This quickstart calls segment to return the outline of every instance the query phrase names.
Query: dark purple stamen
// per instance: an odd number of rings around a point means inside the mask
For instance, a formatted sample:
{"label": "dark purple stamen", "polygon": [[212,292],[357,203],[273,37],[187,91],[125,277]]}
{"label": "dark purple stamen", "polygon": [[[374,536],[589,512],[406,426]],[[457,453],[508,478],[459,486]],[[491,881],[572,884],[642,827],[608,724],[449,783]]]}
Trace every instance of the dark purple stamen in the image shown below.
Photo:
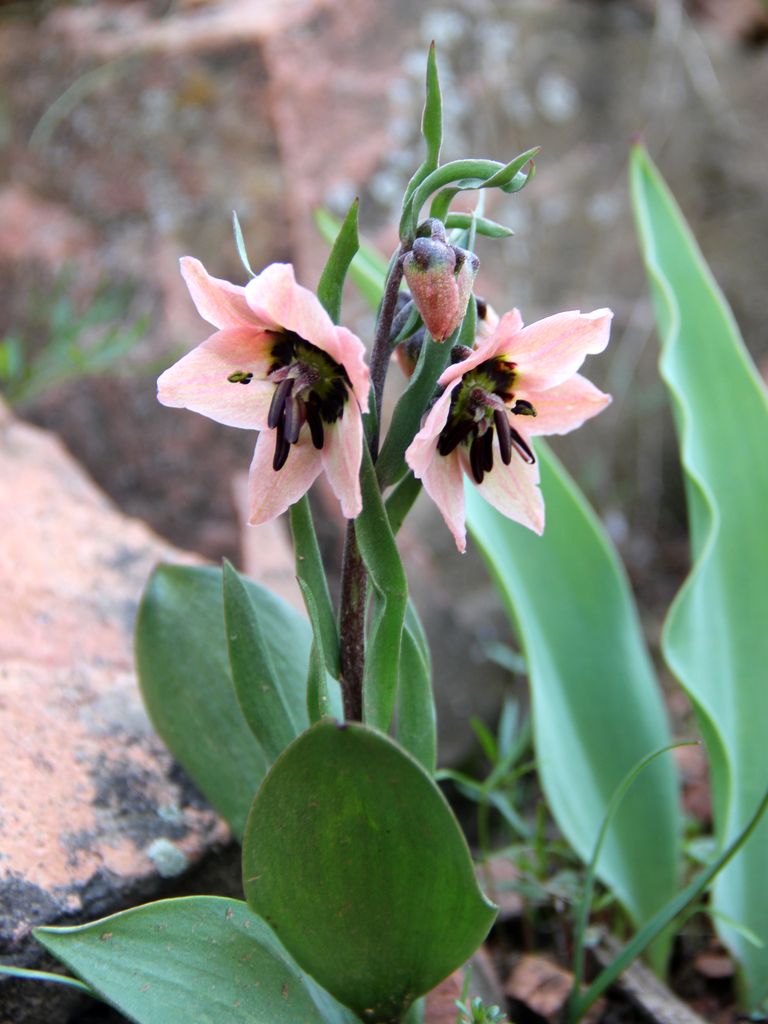
{"label": "dark purple stamen", "polygon": [[286,401],[284,408],[283,427],[283,435],[289,444],[295,444],[298,440],[300,431],[304,418],[302,414],[303,404],[294,396],[290,396]]}
{"label": "dark purple stamen", "polygon": [[290,452],[290,444],[286,439],[281,429],[277,429],[276,441],[273,459],[273,469],[278,472],[284,465]]}
{"label": "dark purple stamen", "polygon": [[286,378],[278,384],[273,395],[268,415],[268,427],[273,430],[281,421],[283,417],[286,402],[293,388],[294,382],[292,378]]}
{"label": "dark purple stamen", "polygon": [[505,411],[494,409],[494,423],[496,427],[501,458],[504,465],[509,465],[512,457],[511,430],[508,417]]}
{"label": "dark purple stamen", "polygon": [[483,463],[483,468],[485,472],[490,472],[493,467],[493,428],[489,427],[479,439],[479,443],[481,446],[481,452]]}
{"label": "dark purple stamen", "polygon": [[444,456],[449,454],[462,442],[468,437],[475,427],[475,423],[471,420],[466,419],[454,424],[442,432],[438,440],[438,453]]}
{"label": "dark purple stamen", "polygon": [[312,442],[314,447],[319,450],[323,449],[324,439],[324,431],[323,422],[317,407],[311,403],[305,406],[306,414],[306,419],[309,426]]}
{"label": "dark purple stamen", "polygon": [[481,484],[483,480],[485,470],[484,469],[480,438],[475,437],[472,442],[469,449],[470,463],[472,474],[477,484]]}
{"label": "dark purple stamen", "polygon": [[534,464],[536,460],[534,454],[522,436],[515,428],[510,426],[510,435],[511,441],[518,453],[527,464]]}

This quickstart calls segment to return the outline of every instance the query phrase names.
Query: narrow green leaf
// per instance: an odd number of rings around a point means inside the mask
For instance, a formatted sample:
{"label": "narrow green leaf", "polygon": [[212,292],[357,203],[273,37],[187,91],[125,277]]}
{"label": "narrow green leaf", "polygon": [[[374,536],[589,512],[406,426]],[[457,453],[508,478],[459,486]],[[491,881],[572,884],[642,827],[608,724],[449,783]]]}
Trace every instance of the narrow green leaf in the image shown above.
{"label": "narrow green leaf", "polygon": [[602,971],[576,1003],[572,1012],[572,1019],[577,1021],[620,975],[626,967],[666,930],[679,914],[694,900],[705,891],[745,845],[758,826],[768,806],[768,792],[767,790],[758,806],[744,828],[712,865],[701,872],[675,897],[671,900],[630,940],[616,959]]}
{"label": "narrow green leaf", "polygon": [[313,594],[306,581],[299,579],[299,585],[302,591],[313,632],[313,643],[310,655],[307,682],[307,708],[309,723],[312,724],[334,713],[328,689],[326,673],[326,662],[323,646],[323,634],[316,602]]}
{"label": "narrow green leaf", "polygon": [[[566,472],[543,443],[537,445],[548,522],[542,538],[498,514],[469,486],[466,495],[469,526],[514,621],[528,662],[535,745],[547,802],[564,836],[584,862],[588,861],[614,791],[634,765],[648,753],[670,742],[665,712],[626,577],[608,535]],[[636,923],[645,921],[676,892],[680,822],[675,771],[666,761],[657,761],[638,778],[611,824],[597,868],[599,877],[614,891]]]}
{"label": "narrow green leaf", "polygon": [[376,472],[382,488],[397,483],[408,470],[404,457],[406,449],[420,428],[421,418],[435,390],[438,378],[450,361],[451,348],[455,342],[455,335],[442,344],[436,343],[427,335],[424,340],[417,365],[406,389],[394,409],[389,429],[376,463]]}
{"label": "narrow green leaf", "polygon": [[433,171],[438,167],[443,134],[442,113],[442,99],[437,66],[434,40],[430,46],[427,60],[426,83],[426,100],[422,118],[422,134],[426,143],[427,152],[424,160],[411,178],[406,188],[403,201],[403,210],[407,210],[410,199],[418,185]]}
{"label": "narrow green leaf", "polygon": [[[660,369],[672,399],[686,484],[693,566],[668,615],[662,638],[663,656],[692,699],[708,750],[717,836],[722,849],[740,831],[768,781],[768,745],[765,740],[765,724],[768,720],[768,628],[768,532],[765,525],[768,499],[768,395],[745,348],[732,315],[676,203],[644,150],[638,145],[631,156],[631,187],[639,236],[652,288],[662,348]],[[764,885],[768,851],[768,820],[764,820],[743,850],[718,878],[713,893],[713,907],[768,941],[768,888]],[[716,918],[719,933],[741,964],[747,1006],[757,1006],[768,994],[768,945],[758,950],[739,932]],[[727,402],[728,415],[722,415],[722,402]]]}
{"label": "narrow green leaf", "polygon": [[[376,310],[383,294],[387,271],[387,261],[373,246],[363,243],[354,257],[349,267],[350,277],[371,309]],[[342,223],[325,209],[317,209],[314,214],[315,222],[322,237],[330,244],[334,244]]]}
{"label": "narrow green leaf", "polygon": [[428,774],[394,742],[382,734],[353,722],[343,726],[327,721],[313,726],[287,749],[271,770],[252,807],[244,845],[244,884],[249,905],[271,924],[297,962],[340,1001],[371,1023],[399,1020],[408,1006],[465,961],[485,937],[496,912],[478,890],[467,845],[449,806]]}
{"label": "narrow green leaf", "polygon": [[[260,587],[255,600],[253,589],[249,590],[229,562],[225,560],[223,568],[223,594],[226,631],[230,668],[236,695],[245,719],[268,759],[270,764],[308,723],[304,690],[306,671],[293,658],[290,635],[286,632],[267,641],[261,612],[265,602],[274,607],[275,597]],[[273,656],[279,647],[288,646],[288,655],[278,664]]]}
{"label": "narrow green leaf", "polygon": [[445,225],[447,229],[469,230],[474,220],[477,233],[486,237],[495,238],[504,238],[513,236],[514,232],[511,228],[484,217],[476,217],[470,213],[451,212],[445,218]]}
{"label": "narrow green leaf", "polygon": [[35,937],[112,1005],[137,1024],[312,1024],[355,1024],[355,1017],[302,972],[266,924],[241,901],[209,896],[194,896],[155,902],[78,927],[35,929]]}
{"label": "narrow green leaf", "polygon": [[13,966],[0,963],[0,975],[23,980],[49,982],[75,988],[96,999],[100,999],[99,995],[89,986],[75,978],[65,975]]}
{"label": "narrow green leaf", "polygon": [[517,192],[524,186],[531,174],[523,169],[539,151],[538,147],[517,156],[507,164],[481,159],[458,160],[443,165],[430,173],[417,187],[410,198],[401,223],[401,237],[413,237],[419,222],[421,209],[432,194],[446,186],[450,186],[433,202],[430,215],[444,220],[452,199],[459,191],[492,187],[496,187],[506,192]]}
{"label": "narrow green leaf", "polygon": [[[267,767],[267,759],[248,726],[237,701],[231,677],[224,619],[221,570],[214,567],[160,566],[150,578],[139,609],[136,634],[136,652],[139,680],[146,707],[156,729],[175,757],[216,810],[227,820],[236,836],[241,837],[250,805]],[[304,623],[305,637],[292,654],[298,664],[306,664],[310,641],[308,624]],[[279,616],[272,616],[270,628],[277,631]]]}
{"label": "narrow green leaf", "polygon": [[[570,1005],[573,1011],[576,1008],[584,977],[586,933],[592,906],[597,864],[610,824],[632,785],[643,770],[658,757],[679,747],[689,745],[696,745],[696,741],[682,741],[669,744],[654,751],[640,760],[625,777],[614,792],[607,809],[589,861],[583,883],[582,892],[575,909],[573,966],[572,970],[574,978]],[[578,1019],[572,1012],[569,1020],[574,1021]]]}
{"label": "narrow green leaf", "polygon": [[437,752],[436,714],[433,694],[431,660],[425,635],[413,603],[409,600],[402,640],[399,680],[397,721],[397,742],[414,757],[431,776],[435,773]]}
{"label": "narrow green leaf", "polygon": [[408,513],[421,492],[422,484],[410,471],[403,477],[386,498],[385,505],[391,528],[394,535],[398,533]]}
{"label": "narrow green leaf", "polygon": [[358,218],[359,201],[356,197],[335,237],[332,248],[318,284],[317,296],[335,324],[339,322],[344,284],[348,270],[359,248],[358,228],[357,224]]}
{"label": "narrow green leaf", "polygon": [[[339,640],[336,621],[326,575],[316,534],[308,497],[306,495],[290,507],[289,516],[295,556],[296,572],[302,591],[310,620],[317,629],[328,672],[336,679],[339,674]],[[308,592],[312,594],[315,609],[310,610],[306,600]]]}
{"label": "narrow green leaf", "polygon": [[234,237],[239,257],[244,267],[251,277],[256,277],[255,273],[251,267],[247,253],[242,230],[237,213],[233,209],[232,213]]}
{"label": "narrow green leaf", "polygon": [[367,568],[374,591],[363,684],[365,722],[386,732],[390,727],[397,697],[402,635],[408,599],[407,580],[384,505],[368,447],[364,445],[360,479],[363,501],[363,510],[354,523],[359,550]]}

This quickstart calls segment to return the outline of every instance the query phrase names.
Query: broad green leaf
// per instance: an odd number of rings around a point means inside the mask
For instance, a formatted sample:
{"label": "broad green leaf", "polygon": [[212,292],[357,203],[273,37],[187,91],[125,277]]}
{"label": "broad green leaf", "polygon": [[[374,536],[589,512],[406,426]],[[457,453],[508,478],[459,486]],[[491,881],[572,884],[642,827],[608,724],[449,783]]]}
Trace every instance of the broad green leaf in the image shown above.
{"label": "broad green leaf", "polygon": [[[373,246],[363,243],[352,260],[349,269],[350,276],[368,305],[374,310],[378,307],[382,295],[387,274],[387,261]],[[321,235],[330,244],[334,244],[342,223],[325,209],[317,209],[314,214],[315,223]]]}
{"label": "broad green leaf", "polygon": [[34,929],[36,939],[135,1024],[345,1024],[354,1024],[354,1017],[301,971],[266,924],[241,901],[209,896],[196,896],[155,902],[78,927]]}
{"label": "broad green leaf", "polygon": [[[637,146],[631,160],[631,185],[638,230],[652,288],[662,348],[660,368],[672,399],[686,484],[693,568],[670,610],[662,638],[664,658],[693,700],[709,756],[717,834],[722,849],[740,831],[768,783],[768,528],[768,398],[727,305],[673,198],[644,150]],[[764,884],[768,857],[768,821],[763,821],[742,851],[718,878],[713,890],[713,908],[768,941],[768,887]],[[741,964],[747,1004],[752,1008],[768,995],[768,945],[760,950],[717,917],[718,930]]]}
{"label": "broad green leaf", "polygon": [[[469,485],[466,489],[468,520],[474,539],[484,556],[517,629],[527,659],[532,697],[534,736],[541,780],[552,812],[565,837],[584,862],[588,862],[613,792],[641,758],[670,741],[663,703],[646,648],[628,582],[608,536],[572,480],[545,445],[537,445],[547,517],[543,538],[495,512]],[[667,759],[651,764],[636,781],[610,826],[597,867],[597,873],[619,898],[637,924],[644,922],[676,892],[680,822],[674,769]]]}
{"label": "broad green leaf", "polygon": [[[268,766],[267,758],[248,727],[237,700],[230,672],[224,618],[221,571],[215,567],[159,566],[150,579],[139,609],[136,631],[137,670],[144,701],[154,726],[175,757],[216,810],[227,820],[236,836],[241,837],[252,800]],[[309,650],[309,636],[305,637],[305,650]]]}
{"label": "broad green leaf", "polygon": [[[306,706],[306,683],[309,654],[303,659],[303,643],[306,638],[306,623],[291,609],[277,605],[277,598],[265,589],[257,586],[249,586],[226,560],[223,567],[223,592],[225,625],[231,674],[236,695],[245,719],[270,763],[309,724]],[[278,633],[271,631],[277,625]]]}
{"label": "broad green leaf", "polygon": [[249,905],[271,925],[298,963],[339,1000],[371,1023],[398,1021],[408,1006],[469,958],[489,930],[496,911],[478,889],[467,845],[448,804],[428,774],[387,736],[358,724],[339,725],[325,720],[301,735],[274,764],[253,804],[244,842],[244,884]]}
{"label": "broad green leaf", "polygon": [[318,284],[317,296],[334,323],[339,323],[344,282],[351,263],[359,249],[358,228],[357,228],[359,200],[355,198],[334,239],[332,249]]}

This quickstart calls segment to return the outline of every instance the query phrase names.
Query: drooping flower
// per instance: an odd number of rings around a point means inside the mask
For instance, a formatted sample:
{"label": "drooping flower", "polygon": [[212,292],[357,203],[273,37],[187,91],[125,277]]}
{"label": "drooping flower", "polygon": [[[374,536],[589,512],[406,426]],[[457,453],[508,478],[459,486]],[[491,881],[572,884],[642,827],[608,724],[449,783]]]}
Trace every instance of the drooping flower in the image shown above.
{"label": "drooping flower", "polygon": [[416,238],[411,249],[403,258],[403,271],[414,301],[428,331],[435,341],[444,342],[463,321],[480,261],[473,253],[449,244],[446,240],[444,225],[439,220],[432,220],[428,222],[432,238],[420,237]]}
{"label": "drooping flower", "polygon": [[260,431],[249,473],[250,524],[256,525],[274,518],[298,500],[324,469],[346,518],[356,518],[362,507],[359,477],[363,439],[361,413],[367,411],[369,380],[362,342],[345,327],[335,326],[315,295],[296,283],[292,266],[273,263],[243,288],[210,276],[200,262],[187,256],[181,262],[181,271],[200,315],[218,330],[161,375],[158,381],[158,400],[165,405],[190,409],[227,425]]}
{"label": "drooping flower", "polygon": [[407,451],[406,460],[440,510],[462,553],[466,548],[463,474],[467,475],[484,498],[506,516],[541,534],[544,526],[544,507],[539,485],[539,472],[530,439],[536,435],[568,433],[602,410],[611,399],[577,372],[587,354],[603,352],[608,342],[612,311],[601,309],[591,313],[563,312],[524,327],[517,309],[501,317],[491,335],[443,373],[438,382],[443,390]]}

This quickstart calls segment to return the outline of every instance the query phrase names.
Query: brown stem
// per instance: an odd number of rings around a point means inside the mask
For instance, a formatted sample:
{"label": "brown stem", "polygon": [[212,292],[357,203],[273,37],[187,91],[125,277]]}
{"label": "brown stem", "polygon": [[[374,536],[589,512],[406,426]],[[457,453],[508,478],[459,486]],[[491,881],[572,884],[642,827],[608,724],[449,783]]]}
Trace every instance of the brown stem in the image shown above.
{"label": "brown stem", "polygon": [[363,679],[365,660],[365,625],[367,586],[367,572],[356,542],[354,522],[349,522],[347,529],[342,566],[340,613],[340,655],[341,683],[345,720],[363,721]]}
{"label": "brown stem", "polygon": [[402,245],[399,250],[386,283],[375,334],[370,363],[370,376],[374,397],[376,420],[375,426],[369,437],[372,458],[375,462],[377,456],[383,392],[391,354],[391,341],[390,336],[400,285],[403,275],[403,256],[406,250]]}

